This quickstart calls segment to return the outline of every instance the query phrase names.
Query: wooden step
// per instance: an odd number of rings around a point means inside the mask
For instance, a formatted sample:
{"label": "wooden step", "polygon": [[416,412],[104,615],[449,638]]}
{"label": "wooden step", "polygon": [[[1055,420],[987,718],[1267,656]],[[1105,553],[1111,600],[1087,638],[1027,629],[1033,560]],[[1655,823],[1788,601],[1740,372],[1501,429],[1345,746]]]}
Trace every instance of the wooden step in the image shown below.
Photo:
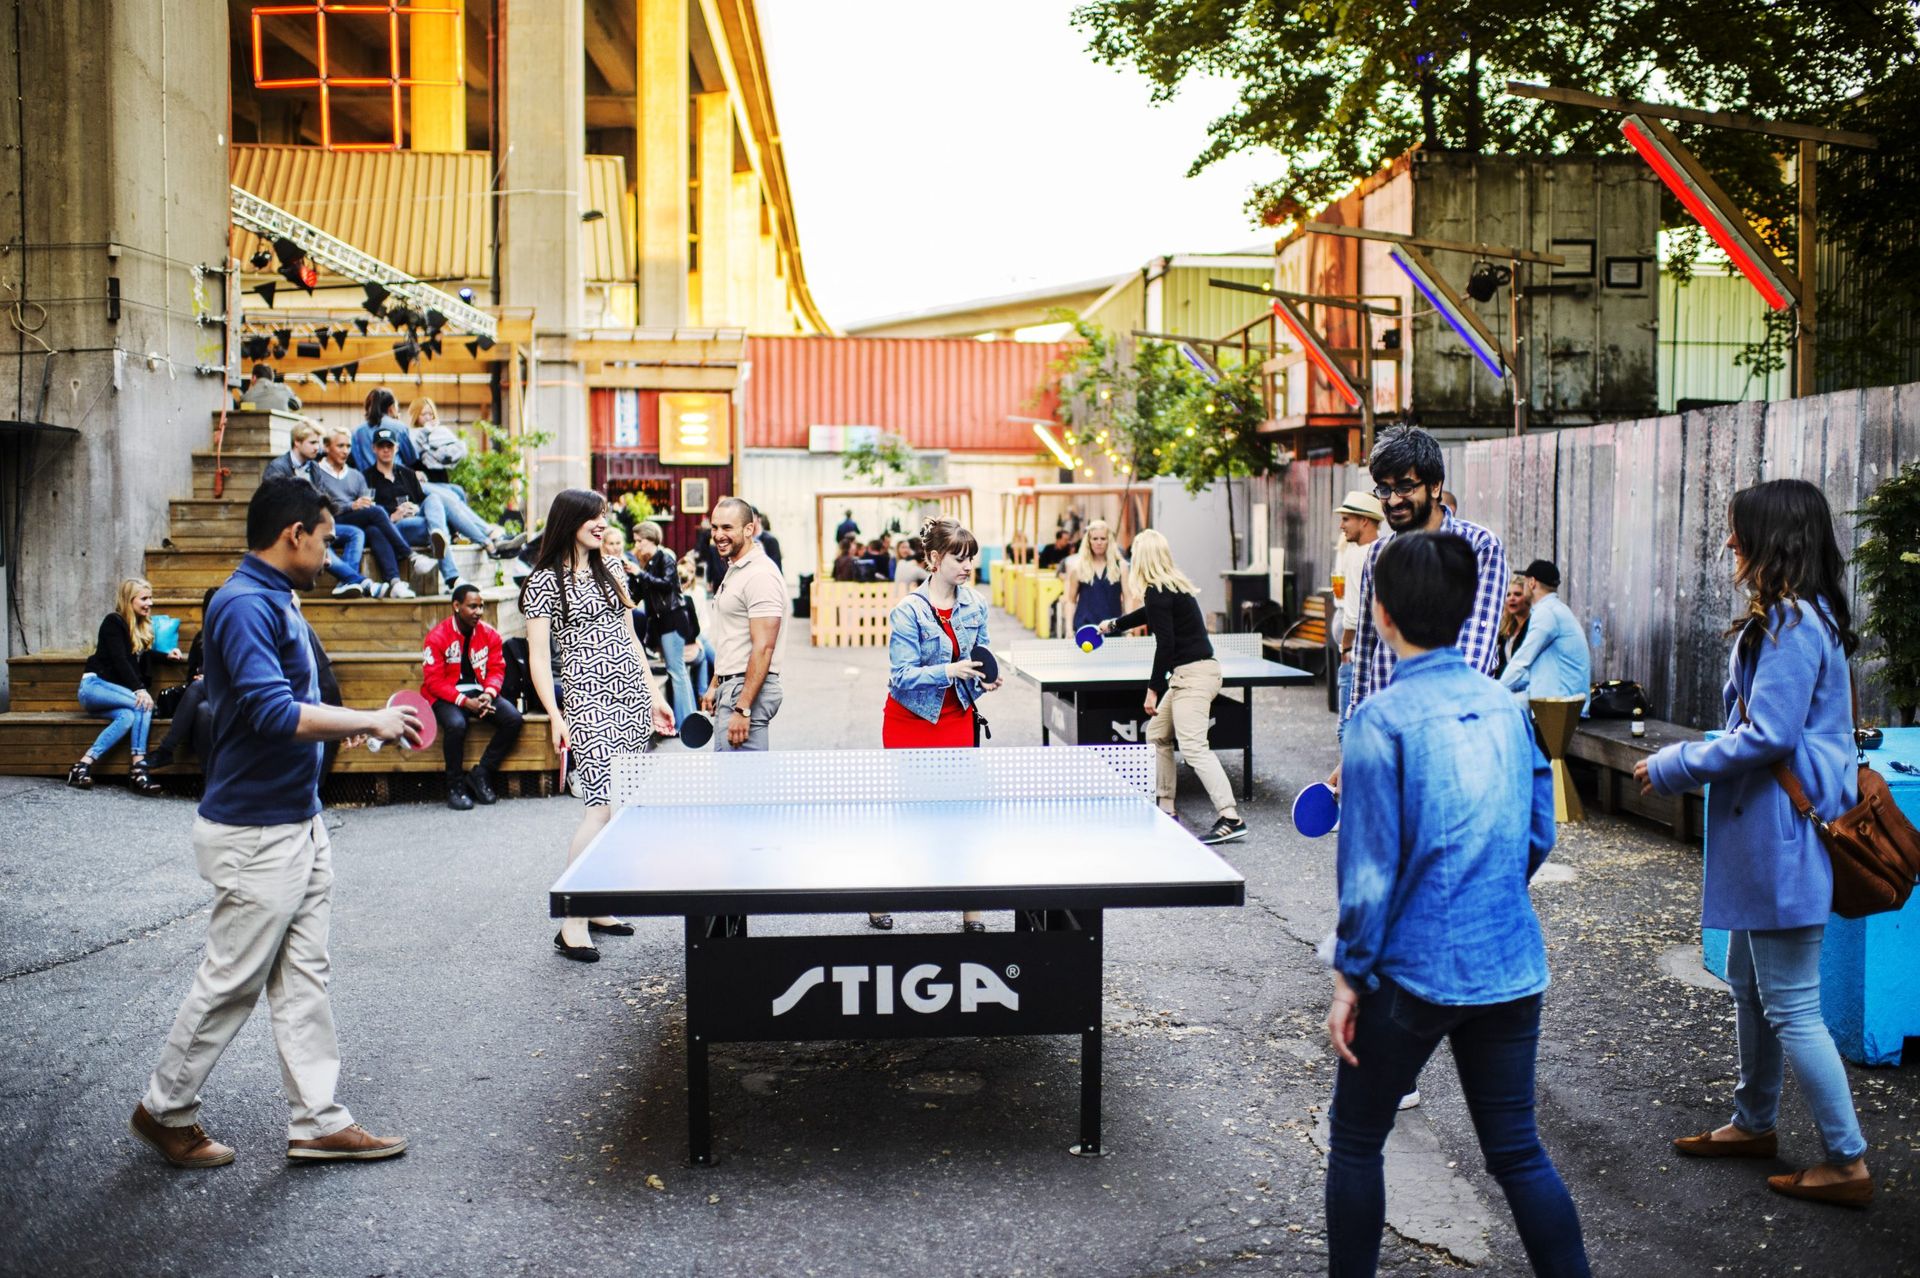
{"label": "wooden step", "polygon": [[[76,713],[12,713],[0,714],[0,775],[63,776],[100,732],[104,721]],[[376,752],[360,749],[340,751],[334,768],[338,774],[437,773],[445,768],[439,743],[421,752],[388,747]],[[544,713],[526,715],[526,725],[501,771],[509,773],[556,771],[558,765]],[[130,750],[124,741],[94,766],[96,776],[124,776],[127,770]],[[465,745],[466,766],[475,764],[491,738],[491,728],[481,722],[470,727]],[[155,772],[159,776],[197,774],[198,762],[190,759]],[[157,744],[169,726],[167,720],[153,721],[150,744]]]}
{"label": "wooden step", "polygon": [[[421,632],[408,647],[374,653],[327,649],[343,700],[350,705],[380,706],[396,691],[419,687],[422,675]],[[11,710],[17,712],[77,712],[77,690],[88,656],[80,653],[44,653],[9,660]],[[155,691],[184,682],[184,663],[163,662],[155,665]]]}
{"label": "wooden step", "polygon": [[[291,430],[305,420],[301,415],[269,411],[241,410],[227,412],[223,444],[225,450],[264,451],[270,453],[289,451],[291,447]],[[220,431],[220,413],[212,414],[213,432]]]}
{"label": "wooden step", "polygon": [[238,449],[227,446],[218,456],[211,450],[193,452],[193,498],[211,501],[216,495],[214,489],[216,472],[223,467],[230,472],[220,497],[226,500],[236,500],[244,506],[258,486],[264,467],[279,452],[265,449]]}
{"label": "wooden step", "polygon": [[[324,597],[302,597],[302,612],[329,651],[383,652],[417,650],[426,633],[450,612],[445,598],[336,600]],[[517,607],[517,585],[486,588],[483,593],[486,603],[483,620],[508,638],[525,634],[525,622]],[[183,643],[189,643],[201,624],[201,594],[155,597],[154,612],[181,618]]]}
{"label": "wooden step", "polygon": [[[225,583],[244,553],[241,549],[219,549],[202,546],[151,547],[146,551],[144,575],[158,595],[193,596]],[[504,575],[503,561],[488,559],[483,548],[467,544],[455,544],[450,553],[463,580],[471,580],[485,588],[496,585],[495,577]],[[442,597],[443,585],[437,570],[416,574],[406,565],[402,565],[413,588],[420,594]],[[329,597],[337,583],[324,571],[313,589],[303,592],[303,599]],[[370,576],[376,571],[371,553],[365,553],[360,571]]]}

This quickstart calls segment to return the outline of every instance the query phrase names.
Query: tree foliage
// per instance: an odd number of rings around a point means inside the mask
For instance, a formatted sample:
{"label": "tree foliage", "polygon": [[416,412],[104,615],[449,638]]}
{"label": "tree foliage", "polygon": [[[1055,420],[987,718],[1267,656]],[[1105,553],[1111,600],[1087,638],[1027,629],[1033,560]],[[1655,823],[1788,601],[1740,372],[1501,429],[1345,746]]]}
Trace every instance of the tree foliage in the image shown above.
{"label": "tree foliage", "polygon": [[863,442],[845,451],[842,462],[844,475],[851,479],[864,478],[876,486],[915,486],[930,483],[934,476],[933,467],[921,458],[904,439],[892,434],[881,434],[875,442]]}
{"label": "tree foliage", "polygon": [[1920,701],[1920,463],[1909,463],[1875,490],[1864,508],[1856,512],[1863,537],[1853,559],[1867,607],[1861,631],[1881,641],[1883,662],[1875,676],[1908,723]]}
{"label": "tree foliage", "polygon": [[1274,464],[1272,444],[1256,430],[1263,418],[1258,369],[1253,365],[1222,368],[1218,384],[1211,383],[1170,344],[1141,340],[1129,351],[1098,326],[1075,320],[1079,341],[1053,365],[1061,420],[1068,426],[1068,441],[1081,457],[1111,454],[1111,464],[1119,478],[1178,477],[1189,492],[1199,493],[1218,479],[1268,473]]}
{"label": "tree foliage", "polygon": [[465,489],[470,507],[488,523],[501,523],[506,511],[518,508],[517,498],[524,491],[526,479],[524,453],[550,443],[554,437],[551,432],[531,431],[517,435],[482,419],[473,426],[487,441],[486,451],[472,450],[449,473],[450,480]]}

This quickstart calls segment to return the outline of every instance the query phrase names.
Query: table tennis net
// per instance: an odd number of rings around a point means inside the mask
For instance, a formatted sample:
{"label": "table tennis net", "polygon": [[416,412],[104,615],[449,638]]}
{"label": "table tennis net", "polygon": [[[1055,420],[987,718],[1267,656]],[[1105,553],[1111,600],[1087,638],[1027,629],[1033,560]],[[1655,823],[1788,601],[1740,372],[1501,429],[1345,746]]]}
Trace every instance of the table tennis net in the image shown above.
{"label": "table tennis net", "polygon": [[[1019,668],[1101,662],[1152,661],[1155,643],[1151,637],[1121,636],[1107,639],[1092,652],[1082,652],[1072,640],[1034,641],[1012,644],[1004,652],[1005,658]],[[1208,635],[1217,657],[1261,658],[1265,656],[1262,636],[1256,632]]]}
{"label": "table tennis net", "polygon": [[938,750],[864,750],[725,753],[678,751],[616,755],[611,764],[615,806],[667,807],[678,806],[944,802],[960,799],[1035,802],[1152,796],[1154,784],[1153,748],[1144,744]]}

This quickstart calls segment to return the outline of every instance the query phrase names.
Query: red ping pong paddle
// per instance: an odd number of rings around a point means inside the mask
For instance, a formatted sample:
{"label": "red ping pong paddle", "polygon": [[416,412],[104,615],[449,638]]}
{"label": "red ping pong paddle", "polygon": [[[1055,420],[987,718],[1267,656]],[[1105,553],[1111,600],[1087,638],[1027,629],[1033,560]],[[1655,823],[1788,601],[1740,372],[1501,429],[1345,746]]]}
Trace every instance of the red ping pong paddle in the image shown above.
{"label": "red ping pong paddle", "polygon": [[[403,738],[399,744],[404,748],[424,749],[430,747],[437,738],[437,720],[434,714],[431,701],[416,689],[404,689],[391,694],[386,703],[388,708],[406,707],[415,710],[421,725],[418,743],[408,748]],[[367,743],[368,750],[378,752],[386,743],[373,737]]]}

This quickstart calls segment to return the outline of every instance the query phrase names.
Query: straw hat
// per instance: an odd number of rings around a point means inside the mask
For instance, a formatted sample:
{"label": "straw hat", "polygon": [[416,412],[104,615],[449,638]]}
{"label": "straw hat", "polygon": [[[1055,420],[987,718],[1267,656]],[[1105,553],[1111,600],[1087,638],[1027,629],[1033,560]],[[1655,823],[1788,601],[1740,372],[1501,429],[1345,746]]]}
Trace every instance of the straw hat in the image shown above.
{"label": "straw hat", "polygon": [[1384,520],[1384,511],[1379,499],[1364,490],[1355,489],[1348,492],[1344,500],[1336,509],[1336,514],[1349,514],[1371,519],[1377,522]]}

